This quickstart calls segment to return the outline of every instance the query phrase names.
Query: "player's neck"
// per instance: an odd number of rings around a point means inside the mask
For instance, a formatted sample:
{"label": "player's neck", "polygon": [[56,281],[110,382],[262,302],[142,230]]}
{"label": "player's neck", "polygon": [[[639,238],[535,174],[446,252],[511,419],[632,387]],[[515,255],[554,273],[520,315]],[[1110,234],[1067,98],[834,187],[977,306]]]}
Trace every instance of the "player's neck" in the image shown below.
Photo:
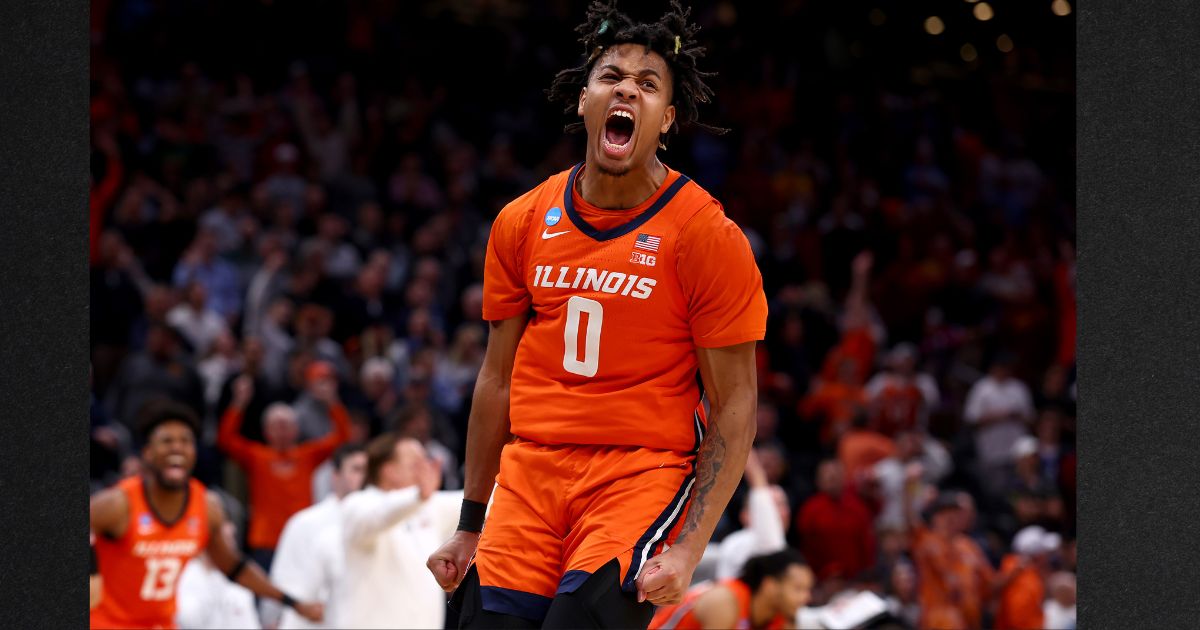
{"label": "player's neck", "polygon": [[755,594],[751,599],[750,608],[750,619],[751,627],[756,628],[761,628],[766,626],[775,616],[773,608],[767,598],[763,597],[759,594]]}
{"label": "player's neck", "polygon": [[147,500],[158,517],[169,522],[177,519],[185,508],[185,504],[188,494],[186,487],[178,489],[168,488],[159,484],[151,477],[144,477],[143,481]]}
{"label": "player's neck", "polygon": [[617,176],[604,173],[592,163],[587,163],[576,179],[577,190],[583,199],[592,205],[602,209],[621,210],[636,207],[654,194],[662,184],[668,172],[666,167],[655,157],[643,168],[636,168],[622,175]]}

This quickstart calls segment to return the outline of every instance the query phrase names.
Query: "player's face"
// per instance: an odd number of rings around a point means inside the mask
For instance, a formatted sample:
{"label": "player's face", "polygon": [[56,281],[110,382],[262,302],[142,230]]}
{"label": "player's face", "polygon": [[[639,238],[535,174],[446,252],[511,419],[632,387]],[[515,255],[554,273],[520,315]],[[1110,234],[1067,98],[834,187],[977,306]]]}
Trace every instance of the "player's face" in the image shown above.
{"label": "player's face", "polygon": [[795,617],[797,611],[811,600],[811,593],[814,583],[814,576],[809,567],[793,564],[787,570],[780,582],[777,603],[777,613],[790,619]]}
{"label": "player's face", "polygon": [[147,467],[161,486],[172,489],[182,489],[186,486],[194,467],[196,457],[194,436],[191,429],[186,423],[177,421],[167,421],[158,425],[150,436],[143,452],[143,458]]}
{"label": "player's face", "polygon": [[660,135],[668,130],[674,121],[675,109],[672,104],[672,77],[666,61],[659,55],[638,44],[621,44],[607,49],[594,64],[587,86],[581,91],[577,113],[583,118],[588,137],[588,162],[607,175],[619,176],[649,164],[657,149]]}

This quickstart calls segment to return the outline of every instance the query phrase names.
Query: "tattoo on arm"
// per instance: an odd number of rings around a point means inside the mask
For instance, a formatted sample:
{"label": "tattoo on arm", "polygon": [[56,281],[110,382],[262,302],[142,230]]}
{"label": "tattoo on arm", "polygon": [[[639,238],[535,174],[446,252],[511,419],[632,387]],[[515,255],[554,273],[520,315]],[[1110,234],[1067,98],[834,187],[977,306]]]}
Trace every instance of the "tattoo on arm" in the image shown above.
{"label": "tattoo on arm", "polygon": [[[707,435],[703,439],[696,460],[696,479],[694,496],[679,536],[681,540],[692,534],[699,526],[709,506],[708,497],[715,485],[726,456],[726,441],[720,430],[720,422],[711,422]],[[724,509],[723,504],[719,509]]]}

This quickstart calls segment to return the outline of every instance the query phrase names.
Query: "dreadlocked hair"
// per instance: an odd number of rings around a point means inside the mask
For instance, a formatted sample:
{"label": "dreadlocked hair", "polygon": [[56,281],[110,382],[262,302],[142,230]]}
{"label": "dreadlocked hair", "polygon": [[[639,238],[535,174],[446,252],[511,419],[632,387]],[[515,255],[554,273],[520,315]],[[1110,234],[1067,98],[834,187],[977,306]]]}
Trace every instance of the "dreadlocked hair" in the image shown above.
{"label": "dreadlocked hair", "polygon": [[[697,62],[706,52],[695,38],[700,28],[688,21],[692,9],[683,7],[678,0],[671,0],[670,9],[656,22],[639,22],[617,9],[617,0],[595,0],[589,7],[584,22],[575,29],[584,47],[586,57],[580,65],[560,71],[546,92],[549,100],[566,103],[565,113],[571,114],[576,110],[581,89],[586,86],[594,64],[608,47],[626,43],[640,44],[662,56],[666,61],[673,78],[672,103],[676,108],[676,120],[660,139],[664,146],[669,135],[678,132],[680,124],[692,125],[718,135],[725,134],[729,130],[699,122],[699,104],[711,102],[713,91],[704,81],[715,74],[697,69]],[[576,121],[564,126],[567,133],[584,130],[584,122]]]}

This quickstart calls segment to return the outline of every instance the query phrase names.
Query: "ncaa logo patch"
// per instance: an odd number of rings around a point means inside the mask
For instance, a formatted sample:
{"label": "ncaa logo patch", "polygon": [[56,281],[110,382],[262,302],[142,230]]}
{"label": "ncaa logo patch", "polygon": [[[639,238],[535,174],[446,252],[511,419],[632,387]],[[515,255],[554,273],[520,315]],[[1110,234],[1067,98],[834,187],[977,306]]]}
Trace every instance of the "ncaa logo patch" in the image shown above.
{"label": "ncaa logo patch", "polygon": [[144,513],[139,516],[138,528],[140,533],[146,533],[152,529],[153,525],[150,515]]}
{"label": "ncaa logo patch", "polygon": [[548,210],[545,216],[545,224],[552,227],[556,225],[561,221],[562,215],[562,210],[558,207],[553,207]]}

